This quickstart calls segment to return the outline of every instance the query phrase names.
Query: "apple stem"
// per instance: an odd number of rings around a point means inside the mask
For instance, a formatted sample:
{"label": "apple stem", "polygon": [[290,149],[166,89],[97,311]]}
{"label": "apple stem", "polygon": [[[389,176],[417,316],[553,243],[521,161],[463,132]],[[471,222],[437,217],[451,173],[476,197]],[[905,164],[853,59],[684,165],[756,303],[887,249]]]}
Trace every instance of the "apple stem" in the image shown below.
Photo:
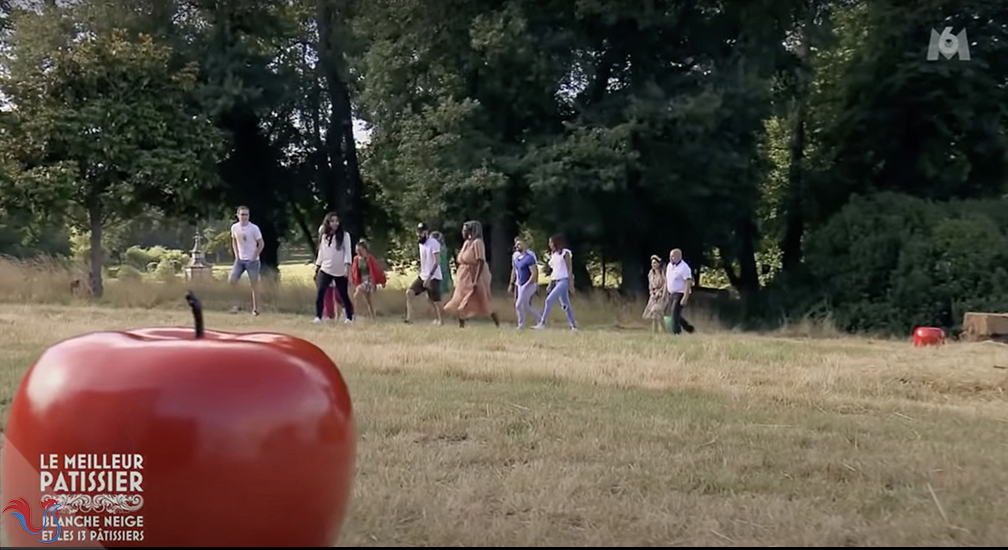
{"label": "apple stem", "polygon": [[195,338],[199,339],[204,337],[204,324],[201,304],[192,291],[189,291],[186,296],[186,300],[192,311],[195,323]]}

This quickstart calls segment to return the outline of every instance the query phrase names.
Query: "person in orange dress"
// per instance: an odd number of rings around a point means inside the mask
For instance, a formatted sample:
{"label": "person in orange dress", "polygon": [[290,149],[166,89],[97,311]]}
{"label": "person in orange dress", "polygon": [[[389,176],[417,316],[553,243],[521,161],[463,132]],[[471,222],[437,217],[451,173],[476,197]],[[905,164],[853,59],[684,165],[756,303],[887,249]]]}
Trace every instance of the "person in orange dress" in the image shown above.
{"label": "person in orange dress", "polygon": [[456,285],[451,299],[445,304],[444,311],[458,318],[460,327],[465,327],[465,321],[474,317],[490,316],[496,326],[500,326],[499,318],[493,309],[490,289],[491,277],[487,261],[481,223],[474,221],[469,221],[463,224],[462,231],[464,243],[456,259],[457,268]]}

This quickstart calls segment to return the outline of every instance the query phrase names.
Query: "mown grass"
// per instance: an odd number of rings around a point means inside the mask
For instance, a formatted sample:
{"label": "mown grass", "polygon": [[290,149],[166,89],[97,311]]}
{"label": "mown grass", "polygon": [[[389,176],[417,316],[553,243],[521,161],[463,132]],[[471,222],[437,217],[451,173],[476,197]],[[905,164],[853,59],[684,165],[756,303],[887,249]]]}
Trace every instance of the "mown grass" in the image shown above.
{"label": "mown grass", "polygon": [[[104,294],[99,300],[87,294],[88,274],[82,265],[52,261],[22,261],[0,258],[0,303],[21,303],[87,306],[93,305],[145,309],[187,309],[184,297],[189,290],[194,290],[207,310],[251,310],[250,291],[245,277],[235,286],[227,284],[228,266],[214,266],[212,279],[208,281],[186,281],[181,275],[160,281],[150,274],[138,279],[104,278]],[[294,262],[280,265],[280,282],[261,282],[258,307],[261,313],[287,313],[313,317],[315,305],[314,267],[311,263]],[[650,330],[650,322],[641,318],[647,300],[628,300],[609,293],[597,292],[591,294],[573,293],[572,301],[579,326],[620,330]],[[374,302],[379,320],[400,319],[405,317],[406,305],[405,290],[416,277],[416,272],[388,273],[389,283],[374,294]],[[735,330],[724,322],[718,310],[725,304],[723,299],[698,291],[684,315],[702,331]],[[820,320],[801,319],[780,325],[773,333],[780,335],[838,338],[844,336],[832,326],[828,318]],[[508,324],[516,322],[512,295],[499,292],[494,298],[495,309]],[[434,312],[422,297],[416,300],[418,318],[433,319]],[[533,303],[538,309],[542,308],[548,279],[544,277]],[[551,315],[551,323],[565,325],[562,311],[558,306]],[[355,304],[359,313],[367,313],[364,303]],[[71,288],[74,281],[80,281],[78,291]]]}

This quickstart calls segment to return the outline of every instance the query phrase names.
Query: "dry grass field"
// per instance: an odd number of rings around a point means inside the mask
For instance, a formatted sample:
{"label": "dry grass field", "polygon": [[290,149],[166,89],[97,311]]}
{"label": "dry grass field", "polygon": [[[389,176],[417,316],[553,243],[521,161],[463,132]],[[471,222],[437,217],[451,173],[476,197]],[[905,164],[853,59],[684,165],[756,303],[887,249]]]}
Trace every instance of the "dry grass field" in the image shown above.
{"label": "dry grass field", "polygon": [[[641,304],[574,303],[583,328],[577,334],[563,329],[562,311],[555,311],[551,330],[532,332],[477,322],[466,328],[430,326],[429,311],[420,309],[425,323],[401,324],[402,290],[383,291],[378,322],[312,325],[311,289],[290,282],[271,291],[262,316],[226,313],[231,295],[218,283],[197,290],[208,304],[207,327],[224,330],[275,330],[313,340],[337,362],[349,385],[360,435],[355,490],[339,546],[744,546],[1001,546],[1008,537],[1008,345],[953,343],[940,348],[913,348],[908,341],[802,337],[798,332],[758,336],[727,331],[696,311],[698,333],[682,337],[649,334],[640,319]],[[0,271],[0,424],[24,372],[48,345],[82,332],[154,325],[191,325],[180,284],[111,282],[99,305],[60,293],[66,275],[21,267]],[[509,324],[515,316],[503,298],[499,306]]]}

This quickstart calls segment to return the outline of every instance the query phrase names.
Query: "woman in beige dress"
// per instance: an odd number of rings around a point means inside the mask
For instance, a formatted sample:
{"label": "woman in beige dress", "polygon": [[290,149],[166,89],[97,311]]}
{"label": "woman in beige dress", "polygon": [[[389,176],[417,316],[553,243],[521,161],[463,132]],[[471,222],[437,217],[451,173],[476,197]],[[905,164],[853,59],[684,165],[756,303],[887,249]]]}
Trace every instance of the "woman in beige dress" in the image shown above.
{"label": "woman in beige dress", "polygon": [[464,327],[466,320],[475,317],[489,316],[499,328],[499,319],[492,306],[490,287],[491,277],[487,261],[481,225],[476,221],[467,221],[462,228],[464,243],[456,259],[457,271],[454,291],[452,297],[444,306],[444,311],[458,318],[460,327]]}
{"label": "woman in beige dress", "polygon": [[652,320],[652,331],[657,332],[663,331],[661,325],[667,305],[669,297],[667,290],[665,274],[661,267],[661,259],[656,255],[651,255],[651,269],[648,274],[649,288],[649,300],[644,310],[643,318]]}

